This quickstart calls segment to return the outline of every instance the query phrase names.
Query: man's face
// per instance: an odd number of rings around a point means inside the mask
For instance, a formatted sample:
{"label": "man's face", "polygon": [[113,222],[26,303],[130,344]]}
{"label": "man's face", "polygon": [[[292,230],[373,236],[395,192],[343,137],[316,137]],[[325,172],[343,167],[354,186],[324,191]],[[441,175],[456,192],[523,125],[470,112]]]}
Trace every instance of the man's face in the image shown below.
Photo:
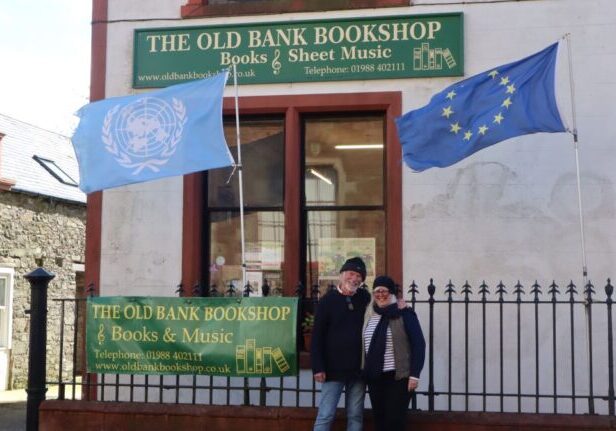
{"label": "man's face", "polygon": [[340,285],[342,290],[346,293],[354,293],[358,288],[362,282],[362,277],[360,273],[353,271],[347,270],[349,271],[343,271],[340,275]]}

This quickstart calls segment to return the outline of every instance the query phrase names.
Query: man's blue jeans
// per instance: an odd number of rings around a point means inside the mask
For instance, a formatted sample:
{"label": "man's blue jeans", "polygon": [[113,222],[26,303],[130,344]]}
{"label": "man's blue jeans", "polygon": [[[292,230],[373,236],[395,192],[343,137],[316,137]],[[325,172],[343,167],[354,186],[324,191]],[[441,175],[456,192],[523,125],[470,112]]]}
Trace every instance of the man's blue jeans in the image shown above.
{"label": "man's blue jeans", "polygon": [[350,379],[345,382],[333,381],[326,382],[322,384],[321,397],[317,416],[313,430],[316,431],[330,431],[331,426],[335,418],[336,409],[342,393],[345,388],[345,405],[347,420],[347,431],[361,431],[363,427],[363,417],[365,390],[365,383],[359,379]]}

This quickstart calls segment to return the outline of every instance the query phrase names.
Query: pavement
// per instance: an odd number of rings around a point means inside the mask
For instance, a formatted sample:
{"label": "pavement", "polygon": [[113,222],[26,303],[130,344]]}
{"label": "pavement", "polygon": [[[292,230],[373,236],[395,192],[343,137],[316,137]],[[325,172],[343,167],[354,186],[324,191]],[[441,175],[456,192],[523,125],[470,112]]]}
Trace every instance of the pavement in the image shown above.
{"label": "pavement", "polygon": [[27,396],[26,391],[22,389],[23,390],[0,391],[0,431],[26,431],[26,404]]}
{"label": "pavement", "polygon": [[[26,408],[27,394],[24,388],[19,390],[0,391],[0,431],[26,431]],[[58,395],[58,386],[50,386],[46,394],[46,399],[57,399]],[[67,396],[71,396],[69,387],[67,390]]]}

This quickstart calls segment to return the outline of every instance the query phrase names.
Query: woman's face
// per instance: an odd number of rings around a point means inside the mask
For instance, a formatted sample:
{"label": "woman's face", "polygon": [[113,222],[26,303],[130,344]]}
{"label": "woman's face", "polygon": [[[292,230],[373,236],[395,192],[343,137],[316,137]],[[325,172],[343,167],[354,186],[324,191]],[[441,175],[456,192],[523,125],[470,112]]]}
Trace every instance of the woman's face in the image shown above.
{"label": "woman's face", "polygon": [[390,298],[391,292],[385,287],[381,286],[377,286],[373,291],[373,295],[374,301],[378,307],[383,308],[390,304]]}

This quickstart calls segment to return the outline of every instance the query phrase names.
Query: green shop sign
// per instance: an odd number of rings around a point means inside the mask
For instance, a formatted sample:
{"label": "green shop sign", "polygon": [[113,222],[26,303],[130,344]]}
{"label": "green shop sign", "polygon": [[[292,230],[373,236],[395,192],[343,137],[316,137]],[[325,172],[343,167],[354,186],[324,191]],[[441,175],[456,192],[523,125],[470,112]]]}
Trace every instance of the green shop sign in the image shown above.
{"label": "green shop sign", "polygon": [[321,21],[300,21],[237,25],[147,29],[135,29],[133,86],[137,88],[162,87],[209,76],[236,63],[238,83],[243,84],[382,79],[463,75],[463,18],[461,13],[435,15],[392,16],[366,19],[345,19]]}
{"label": "green shop sign", "polygon": [[297,313],[297,298],[201,298],[137,297],[97,297],[88,299],[87,308],[86,342],[87,348],[87,371],[94,373],[130,374],[201,374],[225,376],[261,377],[297,375],[296,331]]}

